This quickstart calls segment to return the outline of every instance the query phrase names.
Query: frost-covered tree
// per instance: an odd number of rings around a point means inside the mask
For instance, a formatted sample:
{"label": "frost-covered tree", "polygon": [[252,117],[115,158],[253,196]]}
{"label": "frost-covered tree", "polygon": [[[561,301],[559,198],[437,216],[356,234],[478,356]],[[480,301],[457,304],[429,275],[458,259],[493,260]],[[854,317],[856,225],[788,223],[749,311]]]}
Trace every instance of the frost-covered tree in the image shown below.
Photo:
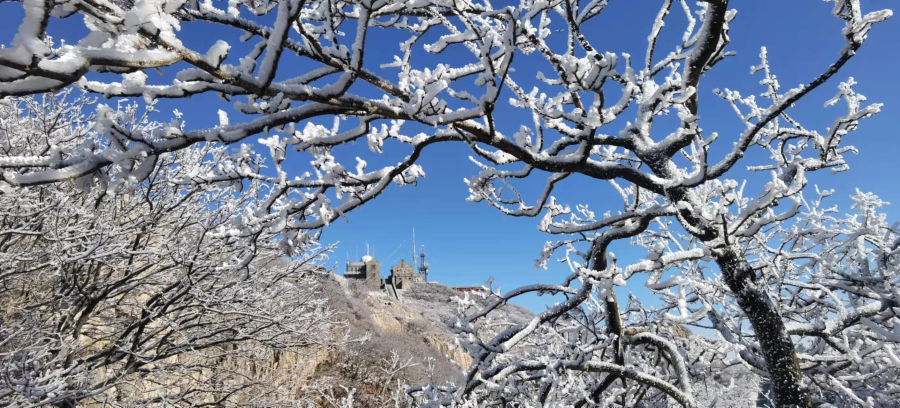
{"label": "frost-covered tree", "polygon": [[[859,401],[892,393],[890,385],[869,389],[872,380],[888,383],[895,368],[895,275],[890,273],[895,247],[886,228],[850,231],[852,220],[833,219],[802,195],[810,172],[846,169],[844,137],[880,108],[852,90],[852,78],[840,84],[832,103],[845,102],[847,110],[821,131],[793,119],[789,108],[831,79],[860,49],[872,26],[890,17],[890,10],[867,12],[858,0],[832,0],[834,17],[843,21],[845,45],[819,76],[793,88],[782,88],[763,49],[751,74],[760,77],[763,93],[759,97],[725,88],[710,103],[731,104],[745,129],[734,135],[703,130],[699,113],[701,76],[729,55],[729,25],[736,15],[726,0],[663,0],[655,19],[646,22],[649,36],[645,55],[635,58],[599,48],[615,38],[592,38],[581,30],[607,9],[607,0],[524,1],[503,7],[487,1],[413,0],[235,0],[221,3],[208,0],[71,1],[23,0],[26,17],[12,43],[0,52],[0,95],[26,95],[72,85],[106,97],[185,98],[206,93],[222,96],[247,118],[239,122],[221,110],[219,124],[208,128],[162,127],[158,133],[137,135],[109,125],[101,129],[110,143],[31,152],[2,163],[9,188],[68,180],[145,180],[149,161],[198,144],[239,145],[244,155],[223,166],[205,167],[185,157],[181,162],[194,184],[255,182],[271,186],[263,199],[233,226],[239,235],[277,230],[286,241],[298,242],[385,191],[388,185],[412,183],[424,173],[418,161],[424,148],[452,141],[469,145],[483,171],[467,180],[472,201],[485,201],[510,216],[541,217],[540,230],[561,237],[546,245],[539,266],[563,249],[573,273],[559,284],[532,286],[505,294],[498,303],[527,292],[562,292],[567,298],[525,325],[516,325],[486,340],[475,333],[479,313],[460,323],[475,361],[462,385],[446,396],[431,388],[437,402],[451,403],[488,389],[504,391],[528,381],[542,381],[531,401],[540,402],[581,388],[585,405],[603,399],[628,403],[647,388],[687,406],[695,405],[685,345],[671,340],[674,325],[706,324],[718,332],[727,344],[713,353],[738,359],[769,383],[777,406],[810,406],[813,393],[836,390]],[[611,185],[622,197],[624,207],[596,209],[585,203],[564,205],[551,196],[555,185],[568,178]],[[667,308],[646,312],[636,301],[624,316],[612,287],[646,275],[649,288],[659,292]],[[590,335],[566,333],[567,350],[548,348],[522,360],[510,354],[569,322],[589,323]],[[359,140],[375,152],[398,151],[399,162],[371,170],[362,158],[343,164],[337,151]],[[91,34],[55,45],[46,32],[54,18],[83,18]],[[392,63],[379,66],[365,63],[368,45],[400,32],[405,36]],[[646,260],[620,268],[606,250],[612,242],[629,239],[648,248]],[[211,24],[235,35],[194,50],[183,41],[188,26]],[[771,182],[751,186],[728,178],[748,153],[765,157],[750,168],[771,173]],[[516,118],[496,116],[496,108],[506,100],[528,116],[511,135],[499,130]],[[256,165],[250,139],[263,132],[271,168]],[[850,256],[814,258],[817,249],[834,246],[842,251],[869,234],[887,239],[863,239]],[[516,184],[547,180],[537,198],[525,198]],[[684,12],[684,31],[663,30],[669,14]],[[149,74],[159,70],[176,78],[155,84]],[[873,369],[874,354],[889,359],[886,369]],[[289,175],[285,161],[293,169],[309,162],[310,171]],[[675,43],[667,53],[656,49],[664,43]],[[541,85],[526,88],[536,74]],[[298,160],[292,149],[312,156]],[[316,119],[334,120],[329,128]]]}
{"label": "frost-covered tree", "polygon": [[[68,407],[94,402],[118,406],[181,406],[211,403],[220,406],[240,406],[251,400],[260,406],[287,406],[294,400],[285,384],[266,383],[260,374],[273,364],[273,356],[330,347],[329,331],[337,329],[335,320],[314,291],[323,250],[311,240],[286,248],[268,232],[248,236],[236,231],[234,215],[257,202],[261,185],[252,182],[239,194],[229,186],[191,185],[186,161],[206,167],[221,166],[233,159],[222,146],[204,143],[133,165],[131,174],[142,173],[142,178],[118,178],[104,168],[85,179],[14,189],[4,188],[0,200],[0,405],[14,407],[49,405]],[[89,152],[94,144],[104,143],[95,128],[116,129],[137,137],[164,129],[133,104],[99,108],[97,118],[85,112],[95,101],[84,95],[67,102],[68,90],[57,95],[4,99],[0,105],[0,161],[4,166],[25,154],[56,154],[60,151]],[[293,260],[282,257],[287,249],[295,255]],[[177,118],[165,126],[180,126]]]}
{"label": "frost-covered tree", "polygon": [[[481,406],[488,403],[515,402],[528,406],[537,400],[555,406],[671,406],[673,401],[686,406],[756,406],[757,400],[784,407],[772,393],[772,380],[763,345],[770,332],[757,332],[748,311],[744,311],[712,255],[687,233],[673,231],[671,223],[659,221],[634,237],[632,243],[648,248],[648,259],[626,266],[606,265],[591,291],[577,307],[567,304],[584,290],[574,283],[586,272],[577,259],[585,256],[568,244],[565,258],[574,271],[562,285],[535,285],[489,296],[494,301],[486,307],[475,307],[469,298],[459,299],[464,312],[456,327],[461,343],[475,356],[482,356],[486,363],[469,371],[470,381],[459,387],[432,385],[413,389],[416,399],[441,403],[461,400],[465,406]],[[796,216],[773,221],[741,239],[742,249],[754,273],[747,285],[759,291],[778,312],[786,334],[792,338],[802,389],[812,400],[844,406],[893,407],[900,392],[900,317],[900,224],[888,224],[879,209],[886,204],[874,195],[858,192],[852,196],[854,213],[842,215],[823,201],[833,193],[825,190],[808,200],[799,195],[789,208]],[[553,315],[544,322],[539,315],[531,325],[517,325],[491,314],[500,306],[527,292],[565,293],[568,300],[548,310]],[[664,306],[650,307],[631,295],[621,313],[612,287],[647,272],[646,286],[660,297]],[[735,196],[741,207],[750,206],[753,200]],[[706,335],[691,333],[689,326]]]}

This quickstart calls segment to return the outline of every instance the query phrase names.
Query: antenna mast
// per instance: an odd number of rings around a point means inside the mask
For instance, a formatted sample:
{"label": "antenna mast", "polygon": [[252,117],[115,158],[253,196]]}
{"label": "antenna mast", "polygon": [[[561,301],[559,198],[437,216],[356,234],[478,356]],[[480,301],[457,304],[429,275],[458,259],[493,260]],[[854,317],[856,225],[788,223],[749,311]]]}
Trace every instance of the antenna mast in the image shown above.
{"label": "antenna mast", "polygon": [[428,278],[429,266],[425,260],[425,249],[424,244],[421,249],[420,258],[421,256],[421,262],[419,263],[418,270],[423,276],[425,282],[428,282]]}
{"label": "antenna mast", "polygon": [[416,252],[415,235],[415,231],[414,227],[412,231],[413,235],[413,254],[412,258],[414,265],[414,270],[418,269],[417,257]]}

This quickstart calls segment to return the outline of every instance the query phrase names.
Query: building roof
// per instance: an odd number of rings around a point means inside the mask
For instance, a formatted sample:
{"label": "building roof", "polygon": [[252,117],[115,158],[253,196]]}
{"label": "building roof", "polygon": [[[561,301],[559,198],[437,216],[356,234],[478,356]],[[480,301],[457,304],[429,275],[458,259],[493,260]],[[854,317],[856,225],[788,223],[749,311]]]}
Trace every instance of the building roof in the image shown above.
{"label": "building roof", "polygon": [[401,270],[407,270],[412,271],[413,268],[402,259],[390,269],[393,271],[396,270],[400,271]]}

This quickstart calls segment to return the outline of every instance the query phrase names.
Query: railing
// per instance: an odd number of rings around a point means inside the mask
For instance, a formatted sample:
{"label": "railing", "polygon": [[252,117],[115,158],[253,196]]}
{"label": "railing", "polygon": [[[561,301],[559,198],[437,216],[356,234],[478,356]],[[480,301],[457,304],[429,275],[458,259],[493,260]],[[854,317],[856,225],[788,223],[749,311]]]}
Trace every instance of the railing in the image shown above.
{"label": "railing", "polygon": [[392,282],[385,282],[385,288],[389,296],[393,297],[395,299],[399,300],[399,297],[395,287],[394,286]]}

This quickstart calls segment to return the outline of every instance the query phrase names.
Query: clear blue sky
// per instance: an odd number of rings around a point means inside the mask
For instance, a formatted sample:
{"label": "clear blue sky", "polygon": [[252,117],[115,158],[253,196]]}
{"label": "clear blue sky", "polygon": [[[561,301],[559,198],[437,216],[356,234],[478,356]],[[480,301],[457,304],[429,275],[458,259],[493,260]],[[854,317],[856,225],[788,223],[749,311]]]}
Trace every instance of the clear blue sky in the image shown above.
{"label": "clear blue sky", "polygon": [[[364,254],[367,241],[376,248],[376,256],[388,267],[402,257],[410,261],[413,227],[419,244],[426,244],[433,280],[453,285],[478,285],[490,276],[505,290],[538,281],[558,282],[569,269],[553,263],[548,271],[534,269],[534,262],[548,236],[536,230],[538,220],[506,217],[484,203],[465,203],[468,192],[462,180],[479,171],[468,159],[470,152],[465,145],[446,145],[427,148],[420,162],[428,175],[416,186],[390,187],[382,196],[348,215],[349,223],[338,221],[324,231],[323,242],[341,242],[330,262],[341,273],[348,254],[352,258]],[[742,127],[727,104],[712,94],[712,88],[734,88],[745,94],[760,93],[759,76],[750,76],[749,66],[758,64],[760,46],[767,46],[772,67],[785,89],[811,80],[836,59],[843,44],[841,33],[842,22],[830,15],[832,5],[818,0],[735,0],[730,3],[739,13],[731,28],[731,49],[738,54],[723,61],[700,81],[700,114],[703,131],[720,133],[718,145],[730,145]],[[833,79],[810,95],[790,113],[809,127],[822,131],[845,109],[843,105],[823,109],[822,104],[836,92],[838,83],[853,75],[859,83],[855,88],[872,102],[885,103],[881,114],[862,122],[860,129],[844,141],[860,149],[859,155],[849,157],[851,171],[833,175],[822,173],[812,176],[812,183],[836,190],[836,202],[846,211],[849,195],[857,189],[874,192],[896,205],[887,209],[893,220],[900,220],[900,192],[897,188],[900,126],[900,16],[874,27],[860,53]],[[607,10],[592,22],[588,35],[599,49],[618,53],[627,52],[640,61],[645,53],[646,39],[660,2],[645,0],[613,0]],[[587,203],[597,212],[620,209],[622,205],[605,182],[570,177],[555,194],[566,204]],[[158,106],[164,113],[176,108],[185,113],[189,128],[215,125],[217,109],[231,109],[214,95],[191,99],[161,102]],[[224,32],[236,51],[243,49],[232,32],[201,24],[188,24],[180,36],[186,44],[203,53]],[[397,43],[408,38],[408,34],[382,36],[373,30],[367,53],[367,66],[374,69],[398,55]],[[1,3],[0,43],[9,44],[22,17],[21,3]],[[392,151],[377,158],[362,142],[341,153],[350,169],[356,164],[351,157],[359,155],[373,165],[395,162],[409,151]],[[74,43],[85,31],[79,17],[51,24],[51,35]],[[501,107],[498,111],[501,131],[512,132],[521,124],[531,125],[530,114],[518,109]],[[620,241],[611,248],[622,264],[639,259],[644,252]],[[542,60],[517,57],[520,71],[515,78],[528,87],[535,82],[524,71],[531,62],[549,72]],[[681,38],[683,15],[676,5],[667,24],[668,39]],[[895,7],[898,3],[886,0],[863,0],[864,11]],[[632,291],[644,300],[649,294],[638,276],[621,293]],[[280,76],[294,76],[304,71],[303,63],[287,62]],[[449,57],[471,58],[467,53],[451,53],[419,61],[422,66]],[[520,302],[534,310],[541,310],[546,300],[533,297]],[[538,176],[521,189],[527,192],[541,187],[545,177]],[[305,170],[308,156],[295,154],[298,172]],[[168,71],[150,82],[169,83],[175,71]],[[727,175],[738,180],[748,176],[741,169]],[[232,124],[244,119],[238,113],[231,114]],[[663,41],[660,53],[670,51]],[[755,180],[768,175],[752,175]]]}

